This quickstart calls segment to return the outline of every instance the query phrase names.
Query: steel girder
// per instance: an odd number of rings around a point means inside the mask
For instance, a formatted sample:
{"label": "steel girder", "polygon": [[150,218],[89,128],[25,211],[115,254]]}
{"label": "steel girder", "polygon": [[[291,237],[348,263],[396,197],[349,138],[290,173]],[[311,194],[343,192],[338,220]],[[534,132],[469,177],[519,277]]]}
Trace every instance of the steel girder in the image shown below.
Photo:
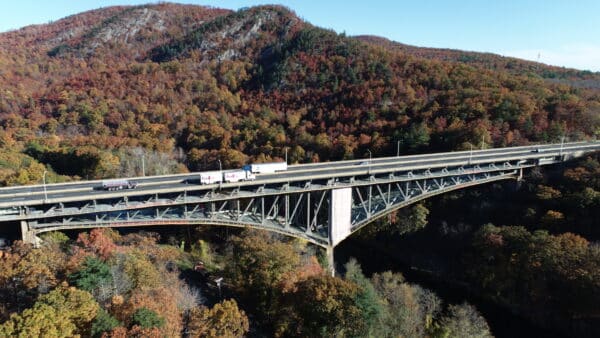
{"label": "steel girder", "polygon": [[279,185],[262,185],[245,188],[221,189],[217,187],[210,190],[153,195],[86,201],[78,203],[52,205],[41,210],[25,209],[20,215],[20,220],[26,221],[30,230],[36,233],[57,230],[100,227],[125,227],[159,225],[219,225],[256,228],[277,232],[304,239],[315,244],[326,247],[333,245],[330,215],[331,195],[333,189],[352,188],[351,223],[351,232],[355,232],[373,220],[386,215],[400,208],[428,197],[449,191],[502,179],[515,178],[523,168],[532,167],[531,163],[492,163],[486,166],[477,165],[466,167],[445,168],[433,170],[403,171],[326,180],[284,183]]}

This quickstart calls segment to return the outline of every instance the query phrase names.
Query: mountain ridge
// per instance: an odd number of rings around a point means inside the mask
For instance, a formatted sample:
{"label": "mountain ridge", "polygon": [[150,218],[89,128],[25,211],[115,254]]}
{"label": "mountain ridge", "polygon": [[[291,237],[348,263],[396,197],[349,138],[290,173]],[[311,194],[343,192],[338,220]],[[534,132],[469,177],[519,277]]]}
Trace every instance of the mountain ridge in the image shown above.
{"label": "mountain ridge", "polygon": [[600,133],[600,95],[596,89],[553,82],[530,72],[497,70],[477,64],[434,59],[355,38],[311,25],[299,18],[292,10],[279,6],[258,6],[235,11],[209,7],[163,3],[155,5],[109,7],[64,18],[48,25],[30,26],[0,35],[0,139],[7,152],[8,171],[0,179],[5,184],[34,181],[40,175],[21,168],[25,162],[32,167],[64,168],[61,161],[81,158],[82,169],[56,173],[86,177],[108,177],[123,173],[121,167],[136,147],[168,155],[192,171],[214,166],[218,159],[231,168],[252,161],[268,161],[282,159],[287,148],[293,163],[362,157],[366,153],[395,154],[398,141],[403,153],[465,149],[484,140],[493,147],[555,141],[566,135],[573,139],[586,139]]}
{"label": "mountain ridge", "polygon": [[555,66],[513,57],[501,55],[489,52],[481,52],[469,51],[447,48],[418,47],[391,40],[384,37],[369,35],[359,35],[354,37],[371,45],[380,46],[389,50],[406,53],[415,56],[435,60],[454,62],[459,62],[485,69],[507,71],[512,74],[534,74],[549,81],[562,82],[563,83],[585,88],[600,88],[600,72],[595,72],[566,67]]}

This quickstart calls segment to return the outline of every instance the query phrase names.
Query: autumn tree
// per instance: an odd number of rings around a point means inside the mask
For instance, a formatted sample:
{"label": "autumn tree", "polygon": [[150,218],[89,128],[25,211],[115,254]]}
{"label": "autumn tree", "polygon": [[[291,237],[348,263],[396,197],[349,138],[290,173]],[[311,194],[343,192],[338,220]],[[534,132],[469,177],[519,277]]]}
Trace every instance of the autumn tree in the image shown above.
{"label": "autumn tree", "polygon": [[45,304],[41,304],[32,308],[24,310],[21,314],[13,314],[9,320],[0,325],[0,335],[6,337],[16,336],[29,337],[73,337],[77,329],[75,324],[57,312],[57,310],[50,306]]}
{"label": "autumn tree", "polygon": [[320,264],[317,257],[312,255],[308,257],[303,257],[302,261],[300,266],[295,269],[285,273],[280,283],[280,287],[283,293],[287,293],[293,291],[296,287],[297,283],[310,277],[320,275],[326,273],[326,272]]}
{"label": "autumn tree", "polygon": [[408,153],[414,153],[418,150],[425,148],[429,145],[430,137],[430,133],[429,129],[425,123],[421,123],[419,124],[412,124],[408,129],[402,136],[401,144],[403,152]]}
{"label": "autumn tree", "polygon": [[[129,325],[129,328],[136,325],[146,329],[152,328],[147,323],[154,322],[154,317],[159,318],[155,320],[163,324],[151,326],[159,329],[160,333],[166,336],[174,336],[178,334],[182,331],[182,316],[184,309],[179,307],[178,298],[176,294],[178,285],[174,285],[166,284],[159,287],[152,288],[144,287],[132,290],[128,299],[125,299],[123,303],[113,307],[115,317],[120,320]],[[138,320],[135,318],[146,318],[153,319],[147,322]],[[138,316],[134,315],[138,312]]]}
{"label": "autumn tree", "polygon": [[194,263],[201,262],[205,265],[204,266],[210,269],[214,268],[215,262],[215,254],[209,243],[205,241],[200,239],[191,245],[190,250],[190,256]]}
{"label": "autumn tree", "polygon": [[398,210],[390,214],[386,220],[375,221],[374,223],[366,227],[361,228],[358,235],[367,238],[371,238],[379,235],[392,233],[393,234],[401,235],[423,229],[428,223],[429,210],[421,202]]}
{"label": "autumn tree", "polygon": [[43,244],[37,249],[30,245],[17,241],[11,246],[9,250],[4,252],[0,258],[0,296],[4,304],[10,306],[17,306],[17,310],[26,307],[31,306],[39,294],[47,293],[59,283],[60,279],[64,277],[66,258],[66,254],[62,250],[61,245],[55,242],[49,241]]}
{"label": "autumn tree", "polygon": [[285,296],[289,316],[282,318],[283,322],[277,326],[281,329],[277,334],[281,336],[316,337],[347,336],[357,336],[365,332],[366,324],[360,308],[356,303],[359,287],[353,283],[345,280],[327,275],[317,275],[308,278],[298,283],[295,290]]}
{"label": "autumn tree", "polygon": [[249,321],[243,310],[239,309],[235,300],[231,299],[215,304],[213,308],[209,309],[204,307],[191,309],[190,317],[190,321],[188,325],[187,332],[190,336],[195,337],[217,338],[218,337],[242,337],[249,331]]}
{"label": "autumn tree", "polygon": [[383,317],[383,304],[372,283],[369,279],[365,277],[360,266],[356,260],[357,259],[350,259],[345,265],[345,279],[355,283],[359,288],[355,299],[356,305],[360,310],[365,324],[364,332],[359,335],[368,336],[372,336],[377,330]]}
{"label": "autumn tree", "polygon": [[183,172],[187,170],[182,163],[185,159],[182,149],[174,149],[169,152],[160,152],[153,150],[140,147],[129,148],[125,147],[118,150],[117,155],[119,159],[120,165],[116,175],[119,177],[125,177],[149,175],[160,175]]}
{"label": "autumn tree", "polygon": [[378,328],[377,335],[384,337],[392,337],[399,334],[406,337],[416,337],[423,336],[427,330],[431,328],[434,318],[436,318],[441,309],[441,300],[429,290],[423,289],[415,285],[411,285],[406,282],[401,274],[388,271],[381,273],[377,273],[372,276],[372,283],[377,293],[383,302],[383,314],[382,319]]}
{"label": "autumn tree", "polygon": [[[476,233],[473,243],[474,254],[470,256],[469,265],[477,265],[478,269],[469,273],[469,277],[486,292],[491,292],[518,307],[526,307],[545,308],[557,306],[563,311],[580,316],[593,316],[597,313],[593,304],[598,301],[597,290],[600,290],[596,270],[599,266],[598,251],[585,239],[577,235],[567,233],[554,236],[543,230],[531,232],[522,227],[496,227],[492,225],[486,225]],[[551,289],[554,295],[552,299],[541,295],[547,295]]]}
{"label": "autumn tree", "polygon": [[48,336],[67,337],[79,334],[85,335],[89,333],[91,322],[95,317],[98,311],[99,306],[88,292],[64,285],[40,297],[36,302],[33,307],[24,311],[20,314],[13,314],[9,320],[0,326],[0,332],[5,336]]}
{"label": "autumn tree", "polygon": [[64,252],[68,251],[70,245],[72,241],[64,233],[57,231],[53,231],[51,232],[47,232],[40,235],[40,237],[43,241],[44,245],[53,246],[54,248],[58,248]]}
{"label": "autumn tree", "polygon": [[234,237],[230,240],[231,246],[226,258],[227,263],[227,274],[236,290],[251,304],[256,307],[259,313],[267,318],[276,312],[276,303],[279,296],[279,290],[278,286],[287,272],[294,270],[300,263],[299,255],[293,246],[280,240],[273,235],[263,231],[245,231],[241,237]]}
{"label": "autumn tree", "polygon": [[120,237],[116,231],[106,228],[101,229],[92,229],[89,234],[84,232],[78,235],[77,243],[88,252],[99,255],[103,260],[107,260],[112,254],[116,247],[114,241]]}
{"label": "autumn tree", "polygon": [[486,321],[472,305],[471,305],[465,303],[460,305],[450,305],[448,309],[448,314],[441,319],[439,326],[434,332],[434,337],[450,337],[489,338],[493,337]]}
{"label": "autumn tree", "polygon": [[391,230],[396,233],[402,234],[419,230],[425,227],[428,222],[427,217],[429,214],[429,210],[421,203],[419,203],[407,208],[399,211],[396,221],[391,224],[392,229]]}
{"label": "autumn tree", "polygon": [[159,271],[142,251],[138,250],[134,250],[125,256],[125,260],[123,264],[123,268],[132,284],[132,288],[153,288],[159,286],[161,283],[161,276]]}

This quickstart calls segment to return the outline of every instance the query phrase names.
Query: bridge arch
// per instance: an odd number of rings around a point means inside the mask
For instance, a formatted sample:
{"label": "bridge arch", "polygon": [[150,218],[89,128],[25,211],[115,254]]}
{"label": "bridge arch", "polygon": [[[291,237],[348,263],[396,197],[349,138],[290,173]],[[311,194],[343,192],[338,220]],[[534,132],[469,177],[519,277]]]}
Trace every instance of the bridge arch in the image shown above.
{"label": "bridge arch", "polygon": [[[305,240],[310,243],[331,250],[344,239],[374,221],[404,207],[430,197],[459,189],[500,180],[517,178],[519,171],[515,169],[498,171],[456,169],[459,176],[444,168],[438,172],[427,171],[398,176],[391,175],[386,177],[369,176],[362,180],[353,179],[351,183],[330,181],[323,184],[306,185],[293,191],[266,193],[261,197],[215,198],[207,201],[192,195],[180,196],[160,201],[154,198],[144,203],[128,201],[94,201],[92,209],[88,204],[74,208],[64,205],[60,208],[47,210],[42,218],[32,214],[26,226],[31,236],[51,231],[110,227],[138,227],[164,225],[188,225],[227,226],[265,230]],[[345,205],[340,205],[336,192],[346,191]],[[344,209],[342,216],[339,209]]]}
{"label": "bridge arch", "polygon": [[[493,149],[474,152],[469,151],[375,159],[365,162],[360,160],[300,165],[285,172],[260,176],[254,181],[206,185],[188,184],[194,173],[187,176],[147,178],[148,185],[134,190],[109,192],[92,190],[94,186],[90,183],[78,193],[67,196],[56,193],[47,195],[45,185],[43,193],[17,192],[14,199],[4,198],[0,188],[0,222],[20,222],[24,239],[33,242],[36,234],[54,230],[105,227],[124,227],[172,224],[199,225],[216,225],[257,228],[303,239],[327,249],[332,262],[333,248],[350,235],[375,220],[406,206],[429,197],[455,190],[505,179],[520,178],[524,169],[542,165],[557,163],[600,149],[600,142],[581,143]],[[75,187],[65,185],[64,191],[72,191]]]}

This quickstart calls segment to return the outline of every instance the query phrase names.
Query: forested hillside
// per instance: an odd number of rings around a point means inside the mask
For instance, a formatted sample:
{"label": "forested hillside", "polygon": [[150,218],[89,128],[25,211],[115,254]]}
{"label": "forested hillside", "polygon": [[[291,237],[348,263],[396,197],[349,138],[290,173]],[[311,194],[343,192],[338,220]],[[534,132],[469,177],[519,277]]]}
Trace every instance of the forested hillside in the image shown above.
{"label": "forested hillside", "polygon": [[281,157],[287,147],[292,162],[322,161],[365,156],[367,148],[379,156],[394,153],[396,142],[401,141],[402,153],[459,149],[483,142],[489,147],[555,141],[565,134],[572,140],[591,137],[598,133],[600,101],[597,90],[553,83],[511,70],[508,66],[482,67],[459,62],[432,60],[413,53],[381,47],[310,25],[285,8],[273,6],[255,7],[234,12],[220,9],[170,4],[129,7],[110,7],[76,15],[46,25],[34,26],[0,34],[0,141],[3,166],[0,176],[2,185],[36,183],[45,167],[53,170],[49,181],[67,180],[72,177],[95,178],[139,173],[139,157],[143,154],[163,159],[150,169],[151,173],[214,168],[219,157],[226,167]]}
{"label": "forested hillside", "polygon": [[[354,240],[382,251],[400,261],[418,268],[447,283],[464,287],[464,292],[473,294],[523,317],[558,336],[596,337],[600,332],[598,305],[600,298],[600,216],[600,155],[596,155],[545,171],[533,170],[520,183],[510,182],[493,184],[446,194],[402,210],[388,221],[365,228]],[[525,334],[518,330],[511,333]]]}
{"label": "forested hillside", "polygon": [[[467,304],[446,305],[432,292],[406,282],[400,273],[385,272],[366,278],[356,261],[347,262],[344,277],[333,277],[326,273],[307,243],[263,232],[243,231],[215,248],[203,240],[196,240],[186,252],[176,245],[158,244],[159,236],[155,233],[134,233],[123,236],[109,229],[96,229],[71,240],[61,233],[47,233],[40,249],[18,242],[8,249],[0,252],[0,335],[4,337],[153,337],[229,337],[258,336],[296,337],[365,336],[392,337],[400,333],[416,337],[426,335],[441,337],[473,333],[480,337],[490,337],[489,326],[473,307]],[[224,282],[215,284],[218,277]]]}
{"label": "forested hillside", "polygon": [[591,88],[600,88],[600,73],[547,65],[535,62],[520,59],[512,57],[504,57],[496,54],[465,51],[449,49],[417,47],[395,42],[381,37],[364,35],[355,37],[360,40],[377,46],[381,46],[389,50],[401,52],[421,58],[467,64],[475,67],[499,71],[505,71],[515,75],[524,75],[543,78],[550,83],[563,83],[572,85],[576,87]]}

